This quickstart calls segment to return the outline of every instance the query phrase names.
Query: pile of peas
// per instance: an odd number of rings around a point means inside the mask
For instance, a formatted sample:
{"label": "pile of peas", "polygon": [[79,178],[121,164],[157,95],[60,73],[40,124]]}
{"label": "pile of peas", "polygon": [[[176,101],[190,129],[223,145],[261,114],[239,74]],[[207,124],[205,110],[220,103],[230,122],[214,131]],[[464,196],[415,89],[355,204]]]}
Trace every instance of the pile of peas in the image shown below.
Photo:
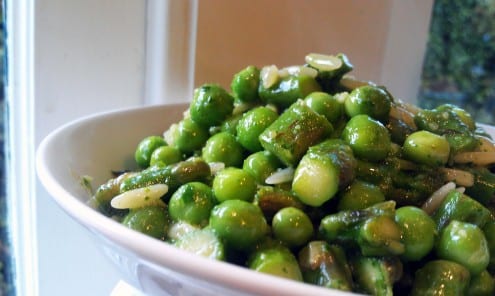
{"label": "pile of peas", "polygon": [[[495,145],[462,108],[447,104],[428,110],[406,104],[392,96],[385,87],[353,79],[347,74],[354,68],[344,54],[334,55],[308,54],[303,65],[279,69],[273,65],[261,68],[249,66],[234,75],[230,91],[216,84],[206,84],[195,89],[193,99],[183,118],[168,128],[164,135],[149,135],[137,145],[134,158],[141,169],[120,174],[99,187],[92,199],[101,212],[118,220],[126,226],[199,255],[229,262],[262,272],[325,287],[375,295],[493,295],[495,291],[495,168],[493,159]],[[492,161],[461,160],[474,155],[487,157]],[[450,187],[441,197],[431,198],[438,189]]]}

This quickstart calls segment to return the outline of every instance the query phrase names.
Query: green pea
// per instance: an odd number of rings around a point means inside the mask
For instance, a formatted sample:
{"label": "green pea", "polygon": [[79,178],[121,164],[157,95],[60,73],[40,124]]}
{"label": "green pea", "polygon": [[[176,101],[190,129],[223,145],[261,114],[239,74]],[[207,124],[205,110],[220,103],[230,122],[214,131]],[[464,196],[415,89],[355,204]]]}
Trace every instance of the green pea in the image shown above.
{"label": "green pea", "polygon": [[244,114],[237,124],[236,130],[237,138],[239,142],[243,147],[252,152],[260,151],[263,149],[260,143],[259,139],[259,135],[269,126],[277,119],[278,115],[276,111],[268,107],[262,106],[250,110]]}
{"label": "green pea", "polygon": [[232,134],[227,132],[221,132],[214,135],[207,140],[205,145],[202,150],[202,157],[205,161],[209,163],[214,162],[220,162],[224,163],[226,167],[232,166],[237,167],[241,166],[243,162],[243,148]]}
{"label": "green pea", "polygon": [[273,218],[272,223],[272,230],[275,237],[290,247],[298,247],[303,245],[308,242],[313,235],[314,229],[312,222],[306,213],[299,209],[294,207],[287,207],[278,211]]}
{"label": "green pea", "polygon": [[220,171],[215,175],[212,186],[215,197],[220,202],[228,200],[237,199],[247,201],[253,201],[257,189],[256,180],[249,173],[239,168],[229,167]]}
{"label": "green pea", "polygon": [[183,221],[193,225],[204,226],[208,223],[210,212],[216,203],[216,200],[210,187],[203,183],[199,182],[191,182],[180,186],[172,195],[169,201],[169,211],[171,218],[177,221]]}
{"label": "green pea", "polygon": [[164,166],[176,163],[182,160],[182,156],[180,152],[177,148],[170,146],[163,146],[156,148],[151,155],[150,160],[150,166],[156,165],[160,165]]}
{"label": "green pea", "polygon": [[243,169],[252,175],[258,184],[265,184],[265,180],[279,168],[282,166],[282,165],[278,158],[274,156],[274,155],[267,151],[259,151],[250,155],[244,160],[243,165]]}
{"label": "green pea", "polygon": [[260,71],[257,67],[253,66],[248,66],[236,74],[235,74],[231,83],[231,88],[233,93],[238,100],[244,102],[254,102],[259,100],[258,91],[259,84],[260,80]]}
{"label": "green pea", "polygon": [[158,239],[165,240],[168,230],[170,226],[170,221],[167,209],[161,206],[150,206],[131,210],[123,219],[122,224],[132,229],[150,236]]}
{"label": "green pea", "polygon": [[405,246],[405,252],[400,256],[404,259],[411,261],[416,261],[421,259],[429,253],[433,248],[436,235],[436,225],[431,217],[421,209],[413,206],[405,206],[396,210],[395,215],[395,219],[402,233],[402,241]]}
{"label": "green pea", "polygon": [[485,237],[480,228],[473,224],[453,220],[441,231],[438,241],[435,247],[436,252],[439,258],[454,261],[464,266],[470,271],[471,275],[476,275],[486,269],[489,263],[490,258],[488,245]]}
{"label": "green pea", "polygon": [[438,106],[436,109],[440,111],[447,110],[453,111],[454,113],[458,115],[459,119],[467,126],[469,130],[474,131],[476,128],[476,123],[474,119],[472,118],[471,114],[458,106],[451,104],[445,104]]}
{"label": "green pea", "polygon": [[385,90],[375,86],[367,85],[366,86],[362,86],[355,89],[351,92],[344,102],[345,110],[346,114],[351,117],[361,114],[365,114],[379,121],[384,122],[388,119],[389,111],[390,113],[392,99]]}
{"label": "green pea", "polygon": [[391,148],[391,142],[389,133],[385,126],[376,120],[367,115],[356,115],[350,119],[344,128],[342,135],[343,140],[350,146],[357,157],[372,161],[381,161],[387,156]]}
{"label": "green pea", "polygon": [[446,260],[434,260],[428,262],[416,272],[412,289],[411,296],[438,295],[464,295],[469,284],[470,278],[470,273],[465,267],[458,263]]}
{"label": "green pea", "polygon": [[304,102],[313,110],[319,114],[325,116],[328,121],[332,123],[336,123],[342,118],[343,112],[343,106],[338,100],[328,93],[324,92],[313,92],[308,95],[304,98]]}
{"label": "green pea", "polygon": [[288,249],[282,246],[277,246],[271,247],[262,247],[251,255],[248,261],[249,268],[259,272],[265,273],[302,282],[303,280],[302,274],[295,255]]}
{"label": "green pea", "polygon": [[414,117],[414,121],[419,130],[426,130],[438,135],[444,135],[448,142],[449,142],[451,153],[454,154],[465,151],[471,151],[479,145],[479,142],[474,132],[464,123],[462,118],[452,109],[452,105],[444,105],[434,109],[423,109],[416,113]]}
{"label": "green pea", "polygon": [[268,231],[268,225],[259,207],[249,202],[241,200],[227,200],[213,207],[210,218],[210,226],[220,238],[224,239],[229,246],[239,250],[248,250],[252,248],[260,241],[264,238]]}
{"label": "green pea", "polygon": [[142,168],[146,168],[150,165],[150,161],[153,151],[159,147],[167,145],[163,137],[159,136],[149,136],[140,141],[135,152],[135,160],[138,165]]}
{"label": "green pea", "polygon": [[221,124],[230,114],[231,116],[234,106],[234,98],[224,89],[221,86],[213,84],[206,84],[194,90],[193,100],[190,105],[190,115],[193,121],[200,125],[200,126],[207,127],[215,126]]}
{"label": "green pea", "polygon": [[377,203],[385,201],[385,197],[379,187],[373,184],[359,180],[354,180],[352,184],[347,188],[343,192],[340,198],[338,206],[338,210],[357,210],[364,209],[373,205]]}
{"label": "green pea", "polygon": [[471,280],[467,291],[467,295],[472,296],[490,296],[494,295],[495,291],[495,279],[486,269],[479,274],[471,277]]}
{"label": "green pea", "polygon": [[446,164],[449,158],[450,152],[450,145],[446,138],[428,131],[422,130],[410,134],[405,140],[402,149],[405,157],[411,160],[422,164],[440,166]]}
{"label": "green pea", "polygon": [[167,140],[168,142],[170,137],[170,144],[178,149],[183,153],[190,154],[201,148],[209,138],[208,130],[202,127],[195,122],[190,118],[184,118],[176,124],[172,125],[167,132],[168,135]]}

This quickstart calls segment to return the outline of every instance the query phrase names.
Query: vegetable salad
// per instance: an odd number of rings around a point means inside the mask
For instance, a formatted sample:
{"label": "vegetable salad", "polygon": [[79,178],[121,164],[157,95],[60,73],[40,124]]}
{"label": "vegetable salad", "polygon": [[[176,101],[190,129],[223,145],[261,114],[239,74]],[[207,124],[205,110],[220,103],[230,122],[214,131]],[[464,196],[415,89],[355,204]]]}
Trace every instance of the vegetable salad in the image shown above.
{"label": "vegetable salad", "polygon": [[95,191],[92,202],[101,212],[130,228],[199,255],[240,265],[253,270],[324,287],[375,295],[493,295],[495,291],[495,144],[465,110],[448,103],[432,109],[422,109],[395,98],[385,87],[368,81],[360,81],[349,75],[354,67],[345,54],[330,55],[310,53],[301,65],[279,68],[275,65],[245,67],[234,75],[229,90],[217,84],[205,84],[195,89],[192,100],[182,119],[172,125],[161,135],[150,135],[136,144],[135,157],[139,170],[121,171]]}

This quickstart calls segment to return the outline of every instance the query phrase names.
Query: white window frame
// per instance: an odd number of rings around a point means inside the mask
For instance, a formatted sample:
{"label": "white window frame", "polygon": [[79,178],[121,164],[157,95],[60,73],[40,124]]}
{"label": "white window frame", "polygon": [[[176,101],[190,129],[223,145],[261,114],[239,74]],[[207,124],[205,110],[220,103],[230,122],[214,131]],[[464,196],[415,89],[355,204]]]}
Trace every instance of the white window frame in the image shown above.
{"label": "white window frame", "polygon": [[38,295],[38,281],[37,234],[34,226],[36,222],[35,197],[35,183],[36,179],[34,165],[34,113],[33,98],[34,84],[33,37],[34,2],[30,0],[10,0],[6,2],[7,53],[8,57],[7,64],[8,68],[6,90],[6,103],[8,116],[6,144],[7,158],[7,187],[8,217],[10,224],[13,259],[14,282],[16,295]]}

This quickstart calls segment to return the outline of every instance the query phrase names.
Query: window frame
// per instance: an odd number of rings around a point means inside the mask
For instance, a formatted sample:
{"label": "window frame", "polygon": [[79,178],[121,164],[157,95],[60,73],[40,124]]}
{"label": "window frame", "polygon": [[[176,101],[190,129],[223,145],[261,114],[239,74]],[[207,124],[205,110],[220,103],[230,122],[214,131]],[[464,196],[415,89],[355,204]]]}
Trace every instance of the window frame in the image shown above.
{"label": "window frame", "polygon": [[8,216],[11,234],[11,247],[13,255],[13,267],[15,291],[17,295],[38,295],[38,265],[36,220],[35,183],[36,178],[35,174],[34,135],[34,31],[34,0],[6,0],[7,62],[6,101],[7,119],[6,142],[7,198]]}

